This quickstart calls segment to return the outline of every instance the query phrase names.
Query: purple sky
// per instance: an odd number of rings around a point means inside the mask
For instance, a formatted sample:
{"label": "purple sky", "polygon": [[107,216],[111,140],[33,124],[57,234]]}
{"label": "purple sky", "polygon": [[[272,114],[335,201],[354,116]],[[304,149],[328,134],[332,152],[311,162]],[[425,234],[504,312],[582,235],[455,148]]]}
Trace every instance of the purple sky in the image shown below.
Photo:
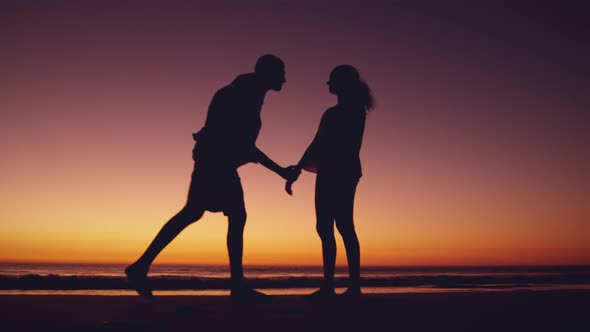
{"label": "purple sky", "polygon": [[[267,94],[259,146],[282,165],[295,163],[313,136],[323,111],[336,101],[325,86],[331,68],[344,63],[356,66],[373,90],[378,106],[368,119],[362,154],[365,175],[359,188],[357,219],[364,220],[366,238],[378,231],[415,239],[407,248],[418,248],[437,236],[433,229],[462,229],[456,233],[439,233],[441,237],[466,239],[465,248],[476,246],[471,239],[485,237],[481,258],[491,256],[494,238],[508,234],[530,241],[534,261],[552,249],[563,253],[547,261],[590,262],[587,237],[590,233],[589,81],[589,29],[580,9],[561,5],[482,5],[471,2],[393,1],[220,1],[213,4],[166,1],[3,1],[0,7],[0,153],[0,195],[8,198],[1,203],[0,228],[6,237],[28,233],[17,226],[22,219],[42,224],[48,214],[58,221],[68,216],[72,198],[87,211],[125,201],[138,209],[118,215],[108,208],[103,217],[114,219],[111,230],[141,209],[138,199],[162,206],[162,212],[142,237],[146,242],[185,197],[190,169],[191,133],[201,128],[212,93],[241,73],[251,71],[257,56],[271,52],[285,59],[287,79],[283,92]],[[309,210],[301,219],[313,216],[311,201],[313,178],[309,176],[298,183],[301,199],[273,201],[281,188],[273,175],[249,164],[241,172],[251,212],[262,215],[259,205],[270,200],[276,211],[271,217],[294,213],[292,205]],[[27,235],[6,250],[27,249]],[[402,250],[406,247],[387,247],[386,239],[373,250]],[[387,263],[405,259],[392,254],[383,258]],[[368,260],[381,261],[381,254],[368,254]],[[88,225],[80,211],[78,226]],[[546,231],[529,233],[536,226]],[[509,245],[496,239],[498,247]],[[428,251],[420,258],[428,262]]]}

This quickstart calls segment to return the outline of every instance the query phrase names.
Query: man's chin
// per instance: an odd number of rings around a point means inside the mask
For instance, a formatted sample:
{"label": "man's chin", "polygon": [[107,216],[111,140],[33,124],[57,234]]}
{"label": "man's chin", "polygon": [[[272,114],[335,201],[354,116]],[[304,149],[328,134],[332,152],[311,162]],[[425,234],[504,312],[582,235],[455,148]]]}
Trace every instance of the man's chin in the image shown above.
{"label": "man's chin", "polygon": [[280,91],[282,90],[282,86],[274,86],[276,87],[272,87],[271,90],[276,91]]}

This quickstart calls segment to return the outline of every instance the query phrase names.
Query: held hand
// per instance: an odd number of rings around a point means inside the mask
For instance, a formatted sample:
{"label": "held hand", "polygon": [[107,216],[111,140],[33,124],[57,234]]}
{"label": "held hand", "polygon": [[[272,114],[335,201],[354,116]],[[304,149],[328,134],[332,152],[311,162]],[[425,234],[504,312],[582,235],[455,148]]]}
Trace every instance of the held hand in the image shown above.
{"label": "held hand", "polygon": [[301,169],[297,166],[290,166],[286,168],[288,169],[287,170],[291,172],[291,176],[287,179],[287,181],[285,185],[285,190],[289,195],[293,195],[292,189],[292,185],[298,178],[301,172]]}
{"label": "held hand", "polygon": [[292,185],[294,181],[287,181],[285,185],[285,191],[290,195],[294,194],[293,193],[292,189]]}
{"label": "held hand", "polygon": [[290,167],[282,168],[278,174],[286,180],[289,181],[293,181],[297,180],[298,177],[301,172],[301,170],[296,166],[288,166]]}

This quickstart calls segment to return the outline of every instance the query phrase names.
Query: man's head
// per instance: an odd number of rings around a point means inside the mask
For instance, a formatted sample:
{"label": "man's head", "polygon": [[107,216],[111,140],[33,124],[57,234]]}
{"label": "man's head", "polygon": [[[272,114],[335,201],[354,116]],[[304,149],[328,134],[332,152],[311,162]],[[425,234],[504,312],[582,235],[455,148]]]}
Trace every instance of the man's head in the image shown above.
{"label": "man's head", "polygon": [[270,89],[275,91],[279,91],[282,89],[282,85],[286,82],[285,75],[285,69],[284,62],[279,58],[271,54],[267,54],[260,57],[257,61],[255,67],[255,73],[260,76],[266,87]]}

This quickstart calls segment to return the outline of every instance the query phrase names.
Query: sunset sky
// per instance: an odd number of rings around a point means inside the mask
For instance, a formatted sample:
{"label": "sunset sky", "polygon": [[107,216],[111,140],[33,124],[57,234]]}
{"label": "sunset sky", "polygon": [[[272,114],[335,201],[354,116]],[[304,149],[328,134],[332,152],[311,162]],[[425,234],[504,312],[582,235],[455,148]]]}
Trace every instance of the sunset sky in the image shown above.
{"label": "sunset sky", "polygon": [[[139,256],[162,226],[185,203],[192,167],[192,133],[201,129],[212,94],[239,74],[250,72],[261,54],[273,53],[285,60],[287,81],[281,92],[268,92],[262,112],[263,126],[256,144],[283,167],[297,162],[315,134],[322,113],[336,102],[326,85],[331,69],[342,63],[356,66],[374,92],[378,107],[368,116],[361,156],[364,174],[358,186],[355,213],[363,265],[437,265],[590,264],[590,127],[588,27],[577,8],[497,5],[416,1],[252,1],[179,2],[85,1],[3,1],[0,10],[0,261],[73,262],[131,262]],[[321,265],[321,246],[315,230],[313,191],[315,176],[305,172],[294,186],[294,197],[285,194],[283,179],[259,165],[249,164],[239,169],[249,215],[245,235],[244,264]],[[197,223],[187,228],[158,258],[155,263],[226,264],[225,240],[227,223],[222,213],[208,213]],[[338,236],[338,264],[345,264],[345,253]]]}

